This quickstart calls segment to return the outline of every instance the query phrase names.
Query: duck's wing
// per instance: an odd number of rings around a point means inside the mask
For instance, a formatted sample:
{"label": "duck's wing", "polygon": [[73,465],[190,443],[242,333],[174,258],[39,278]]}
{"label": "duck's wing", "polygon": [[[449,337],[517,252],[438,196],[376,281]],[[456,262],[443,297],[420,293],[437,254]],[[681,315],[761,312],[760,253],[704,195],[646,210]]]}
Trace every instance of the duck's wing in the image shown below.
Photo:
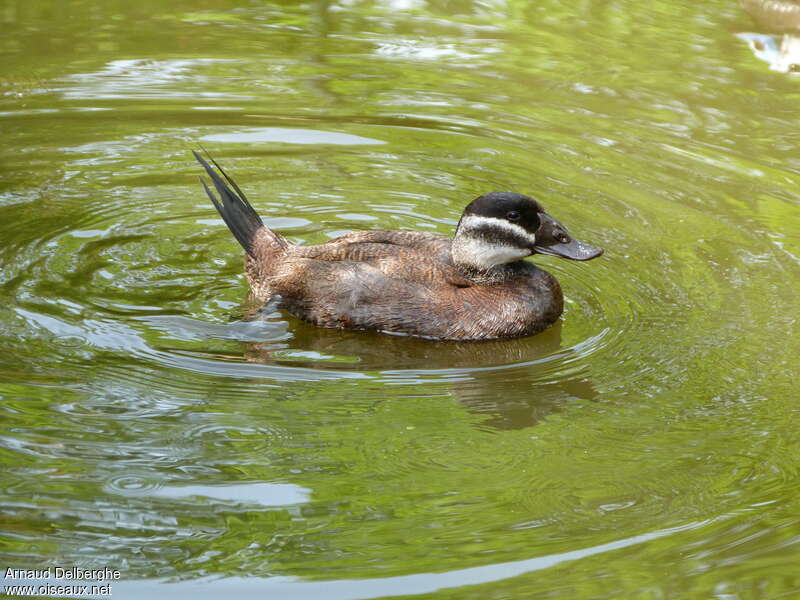
{"label": "duck's wing", "polygon": [[313,257],[293,255],[286,259],[269,279],[270,289],[281,298],[281,305],[297,317],[320,326],[393,331],[444,338],[449,336],[447,330],[452,306],[458,294],[472,284],[461,276],[453,267],[409,249],[387,244],[365,242],[348,244],[337,249],[329,248]]}
{"label": "duck's wing", "polygon": [[293,247],[292,258],[286,265],[290,268],[297,268],[297,261],[312,261],[318,263],[332,263],[327,266],[307,266],[313,270],[324,272],[335,277],[337,269],[350,272],[362,265],[370,270],[376,270],[386,277],[429,287],[449,286],[454,287],[468,287],[474,284],[463,277],[450,261],[450,240],[439,236],[414,232],[391,232],[371,231],[348,235],[317,246]]}
{"label": "duck's wing", "polygon": [[342,248],[353,247],[355,248],[363,244],[381,244],[386,245],[386,251],[390,252],[397,248],[403,248],[426,255],[430,258],[449,264],[450,260],[450,249],[452,240],[443,236],[426,232],[412,231],[389,231],[373,230],[353,232],[333,239],[319,246],[313,247],[319,252],[332,251],[338,255]]}

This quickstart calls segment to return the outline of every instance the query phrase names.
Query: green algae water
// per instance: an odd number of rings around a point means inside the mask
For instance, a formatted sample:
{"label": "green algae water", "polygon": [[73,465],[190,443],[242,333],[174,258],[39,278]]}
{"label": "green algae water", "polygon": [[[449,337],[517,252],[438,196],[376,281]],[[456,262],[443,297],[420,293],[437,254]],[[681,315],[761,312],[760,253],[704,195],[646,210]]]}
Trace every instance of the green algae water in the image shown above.
{"label": "green algae water", "polygon": [[[0,1],[0,440],[0,568],[115,570],[111,598],[452,599],[777,599],[800,597],[800,418],[798,408],[800,284],[800,78],[768,65],[753,35],[768,36],[732,0],[567,2],[405,0],[317,2]],[[474,344],[439,343],[381,334],[319,330],[280,312],[251,315],[239,248],[202,191],[191,151],[203,145],[238,182],[267,223],[295,242],[316,243],[355,229],[410,229],[450,235],[464,206],[480,193],[505,189],[533,195],[580,239],[606,248],[604,257],[582,264],[542,256],[531,259],[561,280],[566,311],[557,326],[534,338]],[[4,578],[1,585],[42,584],[41,573]]]}

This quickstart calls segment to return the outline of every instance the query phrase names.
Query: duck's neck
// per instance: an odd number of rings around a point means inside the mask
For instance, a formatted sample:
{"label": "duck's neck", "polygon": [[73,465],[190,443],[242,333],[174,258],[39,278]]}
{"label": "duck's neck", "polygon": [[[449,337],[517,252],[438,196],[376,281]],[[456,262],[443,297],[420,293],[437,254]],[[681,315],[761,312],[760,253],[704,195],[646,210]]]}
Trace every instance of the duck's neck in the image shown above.
{"label": "duck's neck", "polygon": [[454,266],[467,278],[476,283],[485,285],[499,283],[511,277],[515,269],[513,265],[522,258],[529,255],[528,251],[489,241],[482,237],[466,235],[457,232],[451,246],[451,256]]}

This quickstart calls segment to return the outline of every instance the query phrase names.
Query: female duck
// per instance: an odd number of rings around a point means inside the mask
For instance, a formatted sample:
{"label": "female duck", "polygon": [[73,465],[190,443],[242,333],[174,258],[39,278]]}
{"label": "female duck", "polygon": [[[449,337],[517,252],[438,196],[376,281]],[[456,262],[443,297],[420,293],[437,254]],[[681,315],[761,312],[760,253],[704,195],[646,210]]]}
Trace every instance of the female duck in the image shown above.
{"label": "female duck", "polygon": [[773,31],[781,31],[800,30],[800,0],[740,0],[740,5],[758,21],[764,26]]}
{"label": "female duck", "polygon": [[572,239],[563,226],[530,197],[506,192],[485,194],[472,201],[465,209],[452,240],[429,233],[406,231],[368,231],[351,233],[316,246],[297,246],[265,226],[240,189],[212,159],[222,177],[195,151],[194,155],[209,175],[219,196],[218,200],[204,181],[204,189],[227,225],[246,252],[245,269],[253,294],[258,301],[274,303],[297,317],[322,327],[364,329],[401,333],[440,340],[485,340],[520,337],[538,333],[553,324],[563,312],[563,294],[555,277],[521,258],[539,253],[577,260],[589,260],[602,254],[602,250]]}

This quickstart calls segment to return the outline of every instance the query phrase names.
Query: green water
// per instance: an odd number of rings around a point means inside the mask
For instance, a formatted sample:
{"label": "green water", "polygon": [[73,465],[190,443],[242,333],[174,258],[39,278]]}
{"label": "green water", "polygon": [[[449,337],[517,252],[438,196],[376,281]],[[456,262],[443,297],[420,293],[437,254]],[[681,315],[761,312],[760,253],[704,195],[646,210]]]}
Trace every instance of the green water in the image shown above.
{"label": "green water", "polygon": [[[735,33],[756,29],[733,0],[562,2],[412,0],[328,3],[138,2],[0,1],[0,412],[0,568],[108,567],[122,571],[111,597],[353,599],[408,596],[436,599],[780,599],[800,597],[800,414],[798,410],[800,239],[800,78],[770,70]],[[566,295],[566,314],[554,328],[534,338],[479,344],[436,343],[369,333],[319,330],[278,312],[249,323],[240,249],[204,196],[190,151],[203,144],[238,181],[267,222],[295,242],[314,243],[357,229],[409,229],[450,234],[466,202],[489,190],[513,190],[535,196],[580,239],[606,248],[604,257],[588,263],[533,259],[558,277]]]}

